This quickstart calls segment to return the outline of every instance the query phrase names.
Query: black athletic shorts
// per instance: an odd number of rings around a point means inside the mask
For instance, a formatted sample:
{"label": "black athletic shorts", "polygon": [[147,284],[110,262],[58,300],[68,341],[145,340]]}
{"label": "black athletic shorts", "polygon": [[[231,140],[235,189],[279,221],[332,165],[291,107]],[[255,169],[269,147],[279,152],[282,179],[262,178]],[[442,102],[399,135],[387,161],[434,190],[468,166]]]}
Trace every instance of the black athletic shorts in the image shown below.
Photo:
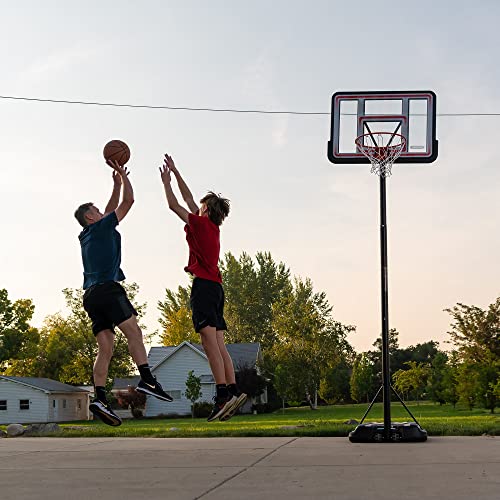
{"label": "black athletic shorts", "polygon": [[211,326],[216,328],[216,330],[226,330],[227,328],[223,315],[224,303],[224,290],[220,283],[213,281],[196,277],[194,278],[191,291],[190,304],[192,311],[192,318],[194,327],[196,332],[200,332],[201,329],[207,326]]}
{"label": "black athletic shorts", "polygon": [[92,322],[92,330],[95,335],[104,330],[109,329],[113,331],[115,326],[120,324],[131,317],[133,315],[137,316],[137,312],[127,297],[125,289],[117,282],[112,281],[94,285],[85,291],[83,298],[83,305]]}

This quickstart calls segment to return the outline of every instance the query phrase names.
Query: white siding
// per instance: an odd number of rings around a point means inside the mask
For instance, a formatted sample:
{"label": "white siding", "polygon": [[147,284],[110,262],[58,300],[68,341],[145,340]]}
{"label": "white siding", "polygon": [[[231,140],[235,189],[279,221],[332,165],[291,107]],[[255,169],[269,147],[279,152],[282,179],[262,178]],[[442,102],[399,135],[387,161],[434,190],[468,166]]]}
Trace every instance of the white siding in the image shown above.
{"label": "white siding", "polygon": [[[181,392],[181,400],[174,399],[171,403],[161,401],[153,397],[148,396],[147,400],[145,416],[149,417],[161,414],[174,414],[185,415],[191,413],[191,403],[184,395],[186,388],[185,384],[190,370],[193,370],[196,376],[207,375],[211,373],[207,359],[187,345],[184,345],[158,367],[153,373],[161,384],[166,392],[177,390]],[[200,401],[208,401],[213,397],[215,384],[202,384],[202,396]]]}
{"label": "white siding", "polygon": [[[48,394],[41,390],[37,389],[12,381],[0,379],[0,400],[7,400],[7,411],[0,410],[0,424],[19,423],[35,423],[58,422],[77,420],[85,420],[89,418],[88,408],[89,402],[89,397],[87,393],[68,393]],[[19,400],[30,400],[30,410],[20,410]],[[81,409],[78,409],[78,400],[81,400]],[[53,400],[56,400],[56,410],[53,406]],[[63,408],[63,400],[66,400],[66,408]]]}
{"label": "white siding", "polygon": [[[65,393],[49,394],[49,422],[61,422],[79,420],[89,420],[89,394],[83,393]],[[78,408],[78,401],[80,401],[80,408]]]}
{"label": "white siding", "polygon": [[[0,424],[21,423],[34,423],[47,422],[48,414],[48,395],[42,391],[14,382],[3,379],[0,379],[0,400],[7,400],[7,411],[0,410]],[[26,399],[30,401],[30,410],[20,410],[20,405],[19,401]]]}

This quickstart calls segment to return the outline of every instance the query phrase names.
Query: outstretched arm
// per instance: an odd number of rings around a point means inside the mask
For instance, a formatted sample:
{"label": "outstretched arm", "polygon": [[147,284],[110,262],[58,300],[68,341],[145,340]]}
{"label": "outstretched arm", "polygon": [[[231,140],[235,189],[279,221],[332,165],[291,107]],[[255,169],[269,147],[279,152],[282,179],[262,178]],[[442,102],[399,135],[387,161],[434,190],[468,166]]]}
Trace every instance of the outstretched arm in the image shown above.
{"label": "outstretched arm", "polygon": [[165,153],[165,162],[169,169],[174,175],[177,181],[178,186],[183,199],[186,203],[191,213],[197,214],[199,209],[199,208],[195,202],[192,194],[190,190],[176,167],[172,157]]}
{"label": "outstretched arm", "polygon": [[179,203],[172,189],[171,182],[171,175],[169,165],[166,158],[163,166],[159,168],[161,177],[163,183],[168,205],[170,209],[174,212],[186,223],[188,223],[189,212],[183,207]]}
{"label": "outstretched arm", "polygon": [[107,162],[109,166],[115,170],[120,177],[123,188],[122,199],[115,212],[119,222],[126,216],[134,202],[134,195],[132,186],[128,177],[128,173],[126,169],[120,165],[117,161],[109,160]]}
{"label": "outstretched arm", "polygon": [[[112,174],[113,182],[113,189],[112,194],[105,208],[105,215],[109,214],[117,209],[119,201],[122,182],[121,181],[121,177],[114,169]],[[127,174],[128,176],[128,171]]]}

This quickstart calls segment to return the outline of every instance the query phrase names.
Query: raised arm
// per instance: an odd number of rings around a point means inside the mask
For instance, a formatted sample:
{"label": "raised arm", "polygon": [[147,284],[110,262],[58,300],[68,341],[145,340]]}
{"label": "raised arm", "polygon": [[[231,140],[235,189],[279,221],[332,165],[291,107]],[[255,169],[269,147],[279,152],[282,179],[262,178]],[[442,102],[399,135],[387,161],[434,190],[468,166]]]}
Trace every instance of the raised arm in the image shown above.
{"label": "raised arm", "polygon": [[123,187],[122,199],[115,211],[117,217],[120,222],[125,216],[126,216],[134,202],[134,195],[132,186],[128,177],[128,173],[126,169],[120,165],[117,161],[109,160],[107,162],[109,166],[113,168],[117,173],[120,176]]}
{"label": "raised arm", "polygon": [[174,212],[186,223],[188,223],[189,212],[183,207],[179,203],[172,189],[171,182],[171,174],[166,157],[163,166],[159,168],[162,182],[163,182],[165,192],[168,205],[170,209]]}
{"label": "raised arm", "polygon": [[186,203],[191,213],[198,214],[199,208],[195,202],[192,194],[190,190],[176,167],[172,157],[165,153],[165,162],[169,169],[174,175],[176,179],[181,195],[183,199]]}
{"label": "raised arm", "polygon": [[[113,190],[110,198],[105,208],[105,215],[115,211],[118,206],[119,201],[122,182],[121,181],[121,177],[114,169],[112,174],[113,182]],[[128,176],[128,171],[127,174]]]}

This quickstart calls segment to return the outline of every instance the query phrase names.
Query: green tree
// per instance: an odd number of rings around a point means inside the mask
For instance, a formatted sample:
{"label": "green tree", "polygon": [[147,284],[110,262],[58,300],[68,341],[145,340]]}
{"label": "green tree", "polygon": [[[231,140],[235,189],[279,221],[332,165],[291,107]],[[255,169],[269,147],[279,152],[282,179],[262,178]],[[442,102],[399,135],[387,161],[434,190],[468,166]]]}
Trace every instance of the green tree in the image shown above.
{"label": "green tree", "polygon": [[163,330],[160,336],[163,345],[173,346],[178,345],[184,341],[188,341],[194,343],[199,342],[199,334],[194,331],[191,315],[190,302],[190,289],[187,287],[179,286],[176,292],[166,289],[165,301],[158,301],[158,308],[160,312],[160,317],[159,322]]}
{"label": "green tree", "polygon": [[186,398],[190,400],[192,404],[191,407],[191,413],[193,419],[194,417],[194,406],[197,400],[202,396],[201,385],[201,378],[196,376],[193,370],[190,370],[186,382],[186,389],[185,394]]}
{"label": "green tree", "polygon": [[[457,355],[462,364],[459,373],[458,391],[461,399],[470,408],[479,403],[494,413],[498,400],[493,389],[498,382],[500,375],[500,296],[488,308],[484,310],[478,307],[457,303],[454,307],[445,310],[451,315],[452,319],[450,334],[452,341],[457,348]],[[463,381],[463,377],[473,377]]]}
{"label": "green tree", "polygon": [[428,383],[428,393],[431,400],[440,404],[441,405],[446,402],[445,392],[446,388],[446,381],[445,379],[448,368],[447,364],[448,362],[448,356],[443,352],[438,352],[432,360],[430,373]]}
{"label": "green tree", "polygon": [[446,366],[443,378],[443,396],[446,402],[452,404],[454,408],[459,400],[459,396],[457,387],[458,383],[458,367],[457,354],[456,352],[452,352],[449,357],[448,362]]}
{"label": "green tree", "polygon": [[392,376],[397,390],[408,395],[412,391],[413,391],[418,402],[426,388],[430,370],[428,365],[424,363],[418,363],[414,361],[410,361],[406,363],[409,367],[407,370],[399,370]]}
{"label": "green tree", "polygon": [[315,408],[316,395],[319,388],[322,373],[328,368],[344,358],[352,356],[353,351],[347,340],[348,333],[354,330],[354,327],[344,325],[334,320],[332,314],[332,308],[328,301],[324,292],[318,293],[314,292],[312,283],[309,279],[303,280],[296,278],[294,284],[293,290],[273,305],[273,319],[272,328],[275,333],[277,341],[268,354],[272,359],[274,366],[279,364],[293,374],[293,383],[290,390],[299,401],[304,395],[309,402],[312,409]]}
{"label": "green tree", "polygon": [[350,380],[350,390],[352,399],[357,402],[362,402],[364,401],[369,402],[370,396],[375,389],[374,385],[375,379],[375,374],[374,367],[365,353],[358,355],[354,362]]}
{"label": "green tree", "polygon": [[284,412],[285,405],[285,401],[289,399],[293,393],[291,390],[294,381],[292,372],[287,369],[287,366],[281,365],[283,364],[278,364],[274,370],[273,377],[273,385],[278,395],[282,400],[282,407]]}
{"label": "green tree", "polygon": [[[82,299],[84,290],[78,289],[64,289],[63,292],[69,313],[67,317],[57,314],[47,317],[40,332],[39,344],[37,349],[31,349],[29,353],[30,357],[26,356],[22,361],[11,363],[7,373],[11,375],[45,377],[71,384],[92,384],[92,376],[93,366],[97,352],[97,345],[92,330],[91,322],[83,308]],[[116,333],[113,357],[110,365],[108,386],[112,385],[112,380],[116,377],[125,377],[131,375],[135,368],[129,353],[126,339],[119,329],[115,329]],[[131,301],[138,312],[140,320],[144,313],[146,305],[137,303],[136,298],[139,289],[137,284],[133,283],[124,286]]]}
{"label": "green tree", "polygon": [[241,342],[259,342],[264,352],[273,347],[277,340],[276,334],[273,328],[274,305],[291,292],[292,286],[289,269],[282,262],[276,263],[269,252],[258,252],[254,260],[244,251],[237,260],[231,253],[227,253],[220,265],[226,298],[225,315],[228,326],[228,341],[236,343]]}
{"label": "green tree", "polygon": [[35,310],[33,302],[29,299],[19,299],[13,302],[8,297],[8,293],[6,289],[0,289],[0,369],[7,369],[13,360],[22,360],[26,349],[37,344],[39,335],[37,330],[29,325]]}
{"label": "green tree", "polygon": [[323,370],[319,388],[319,395],[330,404],[337,404],[349,402],[351,398],[350,393],[350,388],[351,368],[345,358],[340,358],[337,362]]}

